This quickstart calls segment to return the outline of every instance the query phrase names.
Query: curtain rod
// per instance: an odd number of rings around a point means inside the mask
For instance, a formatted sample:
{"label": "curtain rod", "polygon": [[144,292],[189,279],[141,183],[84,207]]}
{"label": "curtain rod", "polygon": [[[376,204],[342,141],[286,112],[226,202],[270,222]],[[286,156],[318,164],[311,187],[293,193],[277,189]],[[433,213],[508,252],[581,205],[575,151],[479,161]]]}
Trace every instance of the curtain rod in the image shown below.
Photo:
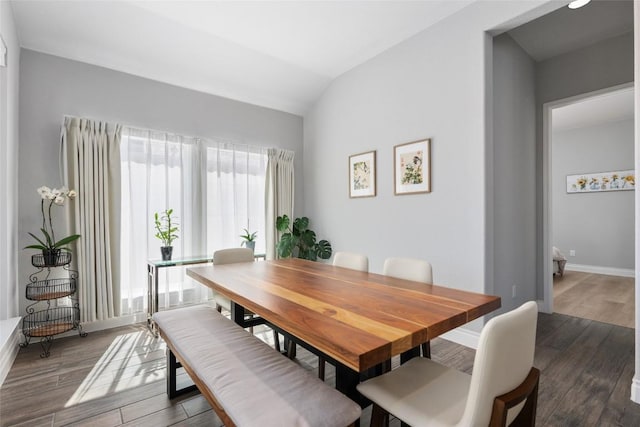
{"label": "curtain rod", "polygon": [[[287,151],[293,152],[293,150],[289,150],[278,147],[257,145],[247,143],[236,140],[216,136],[212,137],[205,137],[189,135],[182,135],[172,131],[143,128],[133,125],[121,123],[121,127],[143,132],[151,132],[164,133],[170,135],[195,139],[196,140],[209,141],[227,144],[238,145],[243,145],[251,149],[265,149],[276,148]],[[108,121],[89,117],[79,117],[65,114],[62,118],[74,118],[85,119],[95,121],[105,122],[109,124],[117,124],[117,122]]]}

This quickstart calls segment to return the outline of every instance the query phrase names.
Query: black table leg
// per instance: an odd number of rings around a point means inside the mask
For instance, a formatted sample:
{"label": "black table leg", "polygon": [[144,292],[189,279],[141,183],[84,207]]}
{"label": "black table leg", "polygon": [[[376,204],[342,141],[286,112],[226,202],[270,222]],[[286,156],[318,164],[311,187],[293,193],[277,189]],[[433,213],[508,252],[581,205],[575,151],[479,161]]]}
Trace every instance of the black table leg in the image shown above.
{"label": "black table leg", "polygon": [[363,398],[357,390],[356,387],[360,381],[360,374],[345,366],[337,362],[335,365],[336,372],[335,373],[336,389],[354,401],[359,403]]}
{"label": "black table leg", "polygon": [[418,346],[402,353],[401,352],[400,363],[403,364],[407,362],[411,359],[415,357],[419,357],[420,355],[420,347]]}

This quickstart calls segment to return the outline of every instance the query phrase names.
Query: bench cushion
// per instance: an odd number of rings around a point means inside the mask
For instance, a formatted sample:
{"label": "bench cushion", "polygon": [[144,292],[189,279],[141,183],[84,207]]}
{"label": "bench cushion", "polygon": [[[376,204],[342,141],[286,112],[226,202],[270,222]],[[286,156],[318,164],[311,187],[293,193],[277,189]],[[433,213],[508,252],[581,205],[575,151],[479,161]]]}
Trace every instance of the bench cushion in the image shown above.
{"label": "bench cushion", "polygon": [[261,341],[207,305],[201,305],[156,313],[153,317],[163,335],[171,342],[176,354],[200,379],[237,426],[322,426],[333,427],[350,425],[361,416],[361,409],[358,405]]}

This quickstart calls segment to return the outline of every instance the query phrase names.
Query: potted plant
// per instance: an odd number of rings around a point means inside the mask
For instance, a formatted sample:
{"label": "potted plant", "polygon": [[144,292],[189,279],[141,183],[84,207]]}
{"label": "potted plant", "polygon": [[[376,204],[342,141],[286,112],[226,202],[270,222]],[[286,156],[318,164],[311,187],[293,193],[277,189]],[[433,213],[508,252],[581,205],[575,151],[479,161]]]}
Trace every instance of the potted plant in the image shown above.
{"label": "potted plant", "polygon": [[[43,236],[42,239],[29,232],[29,234],[39,243],[26,246],[25,249],[37,249],[42,251],[43,262],[37,264],[43,264],[45,267],[56,266],[60,264],[59,259],[62,250],[68,251],[67,245],[80,238],[80,234],[75,234],[56,240],[55,233],[52,222],[52,209],[54,205],[58,206],[62,206],[67,198],[73,200],[76,196],[76,192],[63,187],[59,189],[42,186],[36,190],[41,197],[42,226],[40,230]],[[45,212],[45,204],[46,206],[46,215]]]}
{"label": "potted plant", "polygon": [[179,231],[178,224],[172,220],[171,216],[173,212],[173,209],[169,209],[164,211],[160,214],[156,212],[154,215],[155,225],[156,232],[155,237],[161,240],[163,245],[161,248],[162,260],[171,260],[173,247],[172,246],[172,242],[178,238],[177,232]]}
{"label": "potted plant", "polygon": [[243,239],[241,245],[251,249],[253,251],[255,251],[255,241],[257,234],[257,232],[249,232],[246,228],[244,229],[243,229],[245,233],[239,236]]}
{"label": "potted plant", "polygon": [[330,258],[332,253],[332,248],[330,243],[326,240],[316,241],[316,233],[308,228],[309,220],[307,217],[296,218],[292,225],[287,215],[283,215],[276,218],[276,229],[283,233],[276,247],[279,257],[283,258],[294,257],[315,261],[319,258],[324,259]]}

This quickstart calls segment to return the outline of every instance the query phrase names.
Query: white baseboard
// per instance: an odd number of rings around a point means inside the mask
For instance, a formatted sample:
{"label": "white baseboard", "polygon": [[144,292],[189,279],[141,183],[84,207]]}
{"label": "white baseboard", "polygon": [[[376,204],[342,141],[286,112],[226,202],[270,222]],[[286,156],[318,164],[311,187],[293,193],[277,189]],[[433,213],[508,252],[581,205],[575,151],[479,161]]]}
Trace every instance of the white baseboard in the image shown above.
{"label": "white baseboard", "polygon": [[19,346],[21,333],[19,326],[21,318],[19,317],[9,319],[0,321],[0,386],[1,386],[10,370],[19,350]]}
{"label": "white baseboard", "polygon": [[628,269],[597,266],[574,264],[566,263],[565,270],[582,272],[600,274],[616,276],[627,277],[635,277],[635,273],[634,269]]}
{"label": "white baseboard", "polygon": [[550,314],[552,313],[550,309],[548,304],[543,300],[537,300],[536,302],[538,307],[538,311],[544,313]]}
{"label": "white baseboard", "polygon": [[634,376],[631,386],[631,400],[636,403],[640,403],[640,379],[636,376]]}
{"label": "white baseboard", "polygon": [[[146,322],[147,316],[147,312],[142,313],[138,313],[105,320],[81,323],[82,329],[83,331],[88,333],[130,325],[143,322]],[[77,335],[79,331],[72,330],[56,336],[62,338]]]}
{"label": "white baseboard", "polygon": [[478,332],[473,331],[460,327],[444,334],[439,337],[473,349],[477,349],[478,344],[480,335]]}

